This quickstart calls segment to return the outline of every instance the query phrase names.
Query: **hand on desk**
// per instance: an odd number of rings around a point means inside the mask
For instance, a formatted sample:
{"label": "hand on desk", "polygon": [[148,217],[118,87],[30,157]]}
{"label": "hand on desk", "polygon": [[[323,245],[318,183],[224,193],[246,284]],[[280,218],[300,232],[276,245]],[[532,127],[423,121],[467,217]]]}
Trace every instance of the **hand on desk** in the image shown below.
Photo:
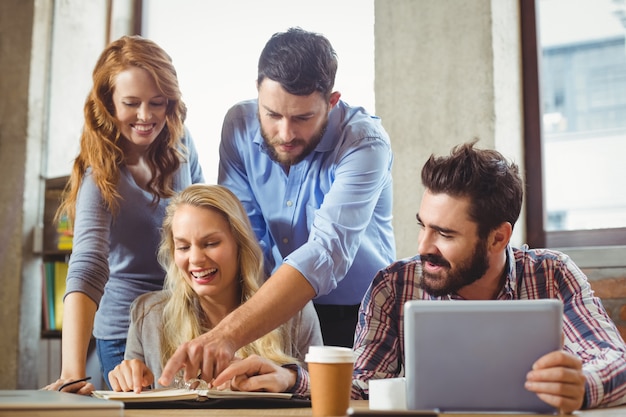
{"label": "hand on desk", "polygon": [[256,355],[252,355],[244,359],[233,361],[226,369],[217,376],[213,382],[213,386],[219,389],[229,385],[232,390],[249,391],[287,392],[293,387],[296,381],[296,371],[291,370],[280,366],[269,360]]}
{"label": "hand on desk", "polygon": [[59,389],[64,392],[80,394],[81,395],[90,395],[95,390],[95,386],[92,383],[85,381],[85,378],[75,377],[77,378],[66,378],[62,376],[54,382],[42,388],[43,390],[58,391]]}
{"label": "hand on desk", "polygon": [[[179,346],[175,352],[166,364],[158,381],[163,386],[169,386],[180,369],[184,369],[184,379],[187,380],[198,377],[209,383],[211,383],[215,377],[227,367],[233,358],[236,350],[231,341],[224,337],[215,329]],[[198,376],[200,370],[202,373]]]}
{"label": "hand on desk", "polygon": [[111,371],[109,372],[108,376],[111,387],[114,391],[121,391],[125,392],[133,390],[136,393],[140,393],[144,387],[150,387],[154,382],[154,375],[143,361],[136,359],[124,360]]}
{"label": "hand on desk", "polygon": [[534,392],[545,402],[559,409],[565,413],[570,413],[582,407],[585,394],[585,377],[582,371],[582,362],[578,357],[564,351],[556,351],[547,354],[538,359],[533,365],[532,370],[527,374],[527,378],[525,386],[528,390]]}

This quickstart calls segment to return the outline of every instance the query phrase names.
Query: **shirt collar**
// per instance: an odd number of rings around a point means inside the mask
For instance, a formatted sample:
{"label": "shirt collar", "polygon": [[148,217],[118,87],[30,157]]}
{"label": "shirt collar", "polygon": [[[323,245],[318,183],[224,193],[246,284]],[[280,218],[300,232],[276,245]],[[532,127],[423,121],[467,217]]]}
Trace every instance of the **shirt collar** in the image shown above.
{"label": "shirt collar", "polygon": [[344,119],[343,114],[345,111],[343,104],[340,100],[330,112],[329,111],[328,122],[325,132],[320,142],[314,150],[318,152],[325,152],[333,150],[337,144],[337,135],[341,130],[339,124]]}
{"label": "shirt collar", "polygon": [[506,273],[505,284],[496,298],[497,299],[504,299],[509,300],[516,299],[516,283],[517,281],[515,263],[515,259],[512,247],[508,244],[505,251],[506,255],[505,269]]}

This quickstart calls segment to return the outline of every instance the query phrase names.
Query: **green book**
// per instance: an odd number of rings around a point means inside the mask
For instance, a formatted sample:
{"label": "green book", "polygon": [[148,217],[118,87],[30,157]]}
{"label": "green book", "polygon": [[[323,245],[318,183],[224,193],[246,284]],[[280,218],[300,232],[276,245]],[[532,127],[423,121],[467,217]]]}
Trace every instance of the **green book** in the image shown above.
{"label": "green book", "polygon": [[54,263],[54,321],[56,330],[62,330],[63,308],[63,298],[65,294],[66,286],[66,281],[68,269],[68,263],[58,261]]}
{"label": "green book", "polygon": [[45,262],[45,280],[46,286],[47,306],[48,310],[47,313],[48,321],[46,324],[46,330],[55,330],[55,309],[54,305],[55,299],[55,267],[54,262]]}

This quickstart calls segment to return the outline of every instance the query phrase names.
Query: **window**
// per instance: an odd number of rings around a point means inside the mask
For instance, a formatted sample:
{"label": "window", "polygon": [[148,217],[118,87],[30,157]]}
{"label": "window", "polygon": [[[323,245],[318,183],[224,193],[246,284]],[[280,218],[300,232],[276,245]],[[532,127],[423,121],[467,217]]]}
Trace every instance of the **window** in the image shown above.
{"label": "window", "polygon": [[527,199],[528,244],[537,247],[559,247],[621,245],[626,244],[626,151],[626,61],[625,28],[622,24],[626,9],[622,3],[611,0],[521,0],[523,54]]}
{"label": "window", "polygon": [[347,103],[364,107],[374,113],[374,0],[321,0],[305,3],[288,0],[245,0],[217,2],[202,0],[178,0],[174,3],[170,0],[142,1],[142,35],[153,39],[172,56],[177,71],[184,100],[188,108],[187,124],[193,136],[207,183],[217,182],[218,148],[223,118],[229,108],[237,102],[256,97],[257,62],[262,49],[272,34],[296,26],[325,35],[336,50],[339,62],[335,86]]}

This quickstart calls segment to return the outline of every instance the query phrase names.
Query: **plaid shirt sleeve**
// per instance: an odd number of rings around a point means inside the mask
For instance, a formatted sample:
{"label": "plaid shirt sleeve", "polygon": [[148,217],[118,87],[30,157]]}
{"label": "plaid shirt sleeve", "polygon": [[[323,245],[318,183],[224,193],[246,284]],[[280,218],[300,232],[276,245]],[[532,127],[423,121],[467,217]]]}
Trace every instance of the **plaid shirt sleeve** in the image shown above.
{"label": "plaid shirt sleeve", "polygon": [[583,365],[583,371],[586,377],[586,391],[584,404],[585,408],[593,408],[601,406],[614,406],[626,403],[626,345],[615,325],[606,312],[599,298],[595,297],[586,276],[574,263],[569,257],[563,255],[555,274],[562,275],[559,281],[559,293],[563,297],[564,307],[564,317],[565,349],[581,358]]}
{"label": "plaid shirt sleeve", "polygon": [[585,396],[583,408],[593,408],[626,404],[626,345],[615,325],[608,315],[599,298],[595,296],[586,276],[566,254],[545,249],[517,252],[518,262],[524,265],[517,298],[559,298],[563,303],[563,312],[564,350],[578,356],[582,361],[583,369],[586,379]]}
{"label": "plaid shirt sleeve", "polygon": [[310,397],[310,390],[309,375],[307,371],[302,367],[297,364],[285,364],[281,366],[283,367],[296,372],[296,380],[294,384],[288,392],[299,396],[306,397]]}
{"label": "plaid shirt sleeve", "polygon": [[404,375],[403,363],[404,359],[403,305],[406,300],[413,299],[417,289],[414,279],[417,264],[409,259],[399,261],[378,273],[374,278],[370,287],[364,297],[359,313],[354,348],[356,356],[351,397],[355,399],[368,399],[369,395],[368,381],[372,379],[391,378]]}

